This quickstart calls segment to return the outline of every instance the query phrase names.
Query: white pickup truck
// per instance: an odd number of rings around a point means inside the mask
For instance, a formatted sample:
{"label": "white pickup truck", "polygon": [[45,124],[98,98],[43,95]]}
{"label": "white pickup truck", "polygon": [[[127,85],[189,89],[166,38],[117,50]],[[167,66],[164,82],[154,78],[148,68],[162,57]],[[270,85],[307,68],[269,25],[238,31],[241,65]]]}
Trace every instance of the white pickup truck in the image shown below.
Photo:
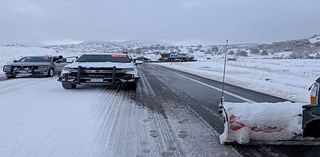
{"label": "white pickup truck", "polygon": [[72,89],[77,87],[77,85],[85,84],[90,85],[103,85],[124,86],[128,89],[134,90],[136,89],[139,78],[137,71],[137,69],[130,56],[126,54],[105,53],[101,54],[84,54],[77,59],[76,61],[71,64],[69,64],[64,67],[58,80],[62,82],[62,87],[66,89]]}

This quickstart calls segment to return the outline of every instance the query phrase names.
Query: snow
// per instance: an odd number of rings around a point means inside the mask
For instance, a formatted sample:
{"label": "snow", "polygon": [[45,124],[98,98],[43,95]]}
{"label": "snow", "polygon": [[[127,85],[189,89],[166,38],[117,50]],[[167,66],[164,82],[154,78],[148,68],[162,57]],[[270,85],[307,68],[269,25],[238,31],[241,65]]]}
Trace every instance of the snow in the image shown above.
{"label": "snow", "polygon": [[280,58],[278,57],[282,58],[286,58],[291,57],[289,56],[293,53],[290,51],[286,51],[284,52],[278,52],[273,54],[273,58],[274,57],[278,58],[276,57]]}
{"label": "snow", "polygon": [[73,40],[69,39],[66,39],[62,40],[58,40],[54,41],[56,40],[48,41],[44,41],[40,43],[43,43],[45,45],[64,45],[75,44],[79,44],[83,42],[84,41]]}
{"label": "snow", "polygon": [[248,143],[252,140],[261,141],[292,140],[298,135],[302,135],[302,105],[306,104],[298,103],[285,102],[275,103],[231,103],[227,102],[223,105],[227,114],[223,113],[225,118],[227,117],[229,124],[225,123],[224,132],[220,137],[220,141],[222,144],[226,142],[236,142],[240,144]]}
{"label": "snow", "polygon": [[[170,125],[165,124],[162,120],[160,126],[158,129],[160,134],[166,133],[169,130],[174,130],[173,135],[169,134],[162,141],[168,141],[169,147],[169,151],[171,146],[176,144],[179,150],[183,149],[181,156],[188,156],[192,157],[199,156],[203,157],[208,156],[208,157],[217,156],[241,156],[237,152],[233,151],[230,147],[224,146],[219,143],[219,134],[208,124],[194,111],[190,108],[184,103],[180,102],[180,100],[168,99],[164,99],[156,94],[157,92],[152,87],[148,77],[145,76],[144,73],[140,73],[141,78],[141,82],[143,82],[143,88],[137,88],[142,92],[147,94],[145,99],[152,101],[152,106],[156,106],[157,103],[161,102],[161,105],[167,117],[166,121],[168,121]],[[171,154],[173,155],[168,156],[175,156],[175,154]]]}
{"label": "snow", "polygon": [[0,111],[0,125],[2,126],[0,130],[0,156],[9,156],[13,157],[28,156],[36,157],[51,156],[75,156],[79,157],[98,156],[131,156],[132,154],[139,155],[145,151],[151,156],[157,156],[158,150],[158,142],[151,137],[147,136],[149,130],[154,128],[154,126],[146,124],[142,121],[158,113],[152,113],[136,104],[136,102],[132,101],[130,93],[118,93],[112,90],[108,91],[102,88],[82,88],[75,90],[65,90],[61,87],[61,83],[57,82],[55,78],[20,78],[15,80],[6,81],[0,82],[0,98],[1,102]]}
{"label": "snow", "polygon": [[314,44],[315,43],[320,42],[320,35],[316,35],[318,36],[314,36],[314,37],[309,39],[310,43]]}
{"label": "snow", "polygon": [[[226,72],[226,82],[230,84],[257,91],[297,102],[309,102],[309,94],[308,89],[311,85],[320,75],[320,71],[318,67],[318,60],[278,59],[261,59],[241,58],[236,61],[228,61]],[[202,60],[195,62],[173,63],[158,63],[161,65],[191,73],[215,80],[222,81],[223,63],[223,59],[214,59],[212,60]]]}
{"label": "snow", "polygon": [[[171,111],[166,111],[177,105],[170,102],[164,106],[171,105],[164,109],[168,117],[163,117],[165,116],[142,105],[154,105],[154,101],[148,102],[153,104],[143,104],[135,99],[135,93],[127,91],[118,91],[102,88],[94,88],[84,86],[74,90],[66,90],[61,87],[61,83],[57,82],[57,78],[18,78],[0,82],[0,156],[21,157],[39,157],[50,156],[54,157],[69,156],[84,157],[93,156],[97,157],[108,156],[113,157],[136,156],[150,156],[154,157],[167,156],[213,156],[213,154],[219,154],[219,156],[237,156],[235,152],[229,147],[219,145],[218,138],[200,119],[192,114],[187,108],[183,108]],[[153,95],[153,97],[149,96],[152,100],[157,97],[149,82],[144,78],[144,84],[137,90],[143,90],[143,93]],[[179,116],[172,112],[180,113]]]}

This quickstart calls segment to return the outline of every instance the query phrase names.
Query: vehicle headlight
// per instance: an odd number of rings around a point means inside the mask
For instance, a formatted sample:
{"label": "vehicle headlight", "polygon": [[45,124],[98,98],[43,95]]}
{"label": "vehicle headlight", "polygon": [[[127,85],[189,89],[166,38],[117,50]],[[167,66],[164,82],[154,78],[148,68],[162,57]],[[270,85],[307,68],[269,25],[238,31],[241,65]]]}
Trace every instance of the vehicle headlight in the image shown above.
{"label": "vehicle headlight", "polygon": [[3,68],[4,73],[5,72],[9,72],[10,71],[12,66],[10,65],[5,65]]}
{"label": "vehicle headlight", "polygon": [[129,69],[124,69],[126,70],[126,74],[128,74],[137,75],[137,71],[133,68],[127,68]]}
{"label": "vehicle headlight", "polygon": [[50,67],[46,65],[41,65],[37,67],[39,68],[37,69],[48,69]]}
{"label": "vehicle headlight", "polygon": [[71,73],[71,72],[76,70],[76,69],[64,67],[62,70],[61,74],[67,74]]}

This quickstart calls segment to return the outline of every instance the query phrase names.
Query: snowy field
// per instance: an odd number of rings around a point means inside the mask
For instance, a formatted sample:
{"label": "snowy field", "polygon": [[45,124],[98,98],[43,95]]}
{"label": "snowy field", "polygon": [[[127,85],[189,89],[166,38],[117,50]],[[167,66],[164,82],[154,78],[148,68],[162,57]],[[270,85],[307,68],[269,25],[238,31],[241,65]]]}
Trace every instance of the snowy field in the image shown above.
{"label": "snowy field", "polygon": [[[315,80],[320,77],[319,60],[314,60],[270,59],[261,59],[243,58],[236,61],[228,61],[227,67],[226,82],[238,86],[268,94],[279,97],[298,102],[309,102],[309,93],[308,89]],[[178,63],[160,63],[160,65],[184,71],[212,79],[222,81],[223,63],[223,59],[214,59],[212,60],[204,60],[196,62]]]}

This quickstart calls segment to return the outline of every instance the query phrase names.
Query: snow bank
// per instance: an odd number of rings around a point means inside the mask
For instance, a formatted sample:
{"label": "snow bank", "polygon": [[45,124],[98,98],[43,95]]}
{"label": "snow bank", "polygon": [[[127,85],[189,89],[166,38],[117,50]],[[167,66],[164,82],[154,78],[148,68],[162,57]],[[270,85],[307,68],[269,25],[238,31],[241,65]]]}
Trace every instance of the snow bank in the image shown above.
{"label": "snow bank", "polygon": [[225,119],[229,120],[225,122],[224,131],[220,136],[220,141],[222,144],[228,142],[236,142],[241,144],[249,143],[251,139],[257,141],[261,140],[266,141],[289,140],[297,136],[302,134],[302,105],[306,104],[298,103],[285,102],[275,103],[232,103],[226,102],[224,105],[225,110],[223,114]]}
{"label": "snow bank", "polygon": [[[234,85],[279,97],[297,102],[309,102],[309,94],[308,89],[313,82],[320,76],[320,71],[318,67],[319,61],[317,60],[276,59],[275,59],[239,59],[236,61],[228,61],[226,78],[226,82]],[[195,74],[200,76],[219,81],[222,81],[223,63],[223,59],[214,59],[216,60],[180,63],[173,63],[172,67],[169,63],[160,63],[160,65]]]}
{"label": "snow bank", "polygon": [[312,37],[314,38],[309,39],[310,43],[314,44],[315,43],[320,42],[320,35],[316,36]]}

